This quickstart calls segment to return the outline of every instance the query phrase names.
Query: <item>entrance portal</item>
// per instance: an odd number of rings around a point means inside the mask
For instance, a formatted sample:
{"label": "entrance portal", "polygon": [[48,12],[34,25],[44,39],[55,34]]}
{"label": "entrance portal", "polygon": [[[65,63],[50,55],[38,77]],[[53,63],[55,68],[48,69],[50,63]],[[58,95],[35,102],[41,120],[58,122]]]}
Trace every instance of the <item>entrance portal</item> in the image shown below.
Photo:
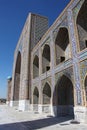
{"label": "entrance portal", "polygon": [[73,89],[73,85],[70,79],[64,75],[63,75],[57,84],[56,91],[56,93],[57,97],[56,95],[57,101],[57,116],[74,116],[74,109],[73,111],[74,103]]}

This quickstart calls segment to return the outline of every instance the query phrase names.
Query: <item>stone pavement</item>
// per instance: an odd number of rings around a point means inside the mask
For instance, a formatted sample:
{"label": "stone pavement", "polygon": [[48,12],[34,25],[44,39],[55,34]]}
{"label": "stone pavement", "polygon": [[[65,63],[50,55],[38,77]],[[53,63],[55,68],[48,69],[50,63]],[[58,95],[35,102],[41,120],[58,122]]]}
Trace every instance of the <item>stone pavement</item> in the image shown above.
{"label": "stone pavement", "polygon": [[11,108],[5,105],[0,105],[0,130],[54,130],[52,129],[57,130],[87,130],[87,124],[81,124],[83,123],[77,124],[72,124],[70,119],[68,118],[70,117],[64,118],[65,117],[57,118],[48,116],[45,114],[40,114],[32,112],[23,112],[19,111],[14,108]]}

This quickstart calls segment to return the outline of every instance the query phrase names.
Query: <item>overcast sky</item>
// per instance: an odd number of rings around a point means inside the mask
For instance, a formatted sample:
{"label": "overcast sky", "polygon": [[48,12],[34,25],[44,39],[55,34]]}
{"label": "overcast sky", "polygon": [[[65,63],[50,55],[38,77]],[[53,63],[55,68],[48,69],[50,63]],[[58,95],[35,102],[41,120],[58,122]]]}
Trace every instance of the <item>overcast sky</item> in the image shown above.
{"label": "overcast sky", "polygon": [[0,0],[0,98],[6,97],[7,93],[7,78],[8,76],[12,76],[12,69],[13,61],[14,51],[21,32],[24,24],[29,12],[35,13],[46,16],[49,18],[49,25],[50,25],[55,21],[58,16],[66,6],[69,2],[71,0]]}

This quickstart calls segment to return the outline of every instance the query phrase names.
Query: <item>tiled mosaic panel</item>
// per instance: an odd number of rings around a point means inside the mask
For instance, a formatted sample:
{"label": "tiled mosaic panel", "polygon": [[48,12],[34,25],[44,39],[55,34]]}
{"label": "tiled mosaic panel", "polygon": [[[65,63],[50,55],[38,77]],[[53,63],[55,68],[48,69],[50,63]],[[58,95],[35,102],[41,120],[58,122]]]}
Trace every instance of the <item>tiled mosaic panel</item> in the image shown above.
{"label": "tiled mosaic panel", "polygon": [[86,79],[84,79],[87,74],[87,59],[81,62],[80,63],[80,73],[81,77],[82,87],[84,87],[84,80]]}
{"label": "tiled mosaic panel", "polygon": [[74,71],[75,80],[75,84],[77,95],[76,93],[77,99],[77,103],[79,106],[82,102],[81,95],[80,80],[79,69],[79,63],[78,65],[79,60],[78,62],[77,48],[76,43],[76,38],[74,34],[74,24],[72,10],[68,10],[68,19],[70,31],[70,34],[72,46],[73,50],[72,48],[73,59]]}
{"label": "tiled mosaic panel", "polygon": [[48,19],[44,17],[41,17],[37,15],[38,16],[33,15],[32,18],[32,24],[31,37],[31,49],[34,48],[35,45],[40,41],[42,37],[48,29]]}
{"label": "tiled mosaic panel", "polygon": [[64,18],[62,18],[58,21],[58,25],[54,31],[53,32],[53,37],[54,43],[57,36],[58,32],[60,28],[64,27],[68,28],[68,24],[66,14],[62,17]]}
{"label": "tiled mosaic panel", "polygon": [[60,80],[63,75],[67,76],[72,82],[73,84],[74,82],[74,77],[73,72],[73,68],[69,68],[65,70],[64,70],[61,72],[56,74],[55,77],[55,85],[58,81],[59,80]]}
{"label": "tiled mosaic panel", "polygon": [[74,6],[76,7],[73,9],[73,14],[75,21],[76,19],[78,14],[81,7],[85,0],[80,0],[80,2],[76,5],[78,6]]}

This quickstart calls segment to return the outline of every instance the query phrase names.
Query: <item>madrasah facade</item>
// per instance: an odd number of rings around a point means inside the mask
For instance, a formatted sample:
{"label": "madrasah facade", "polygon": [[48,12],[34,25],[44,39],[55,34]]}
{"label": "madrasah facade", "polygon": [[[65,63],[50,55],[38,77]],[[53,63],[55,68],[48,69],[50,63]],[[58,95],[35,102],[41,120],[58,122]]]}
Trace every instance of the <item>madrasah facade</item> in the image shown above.
{"label": "madrasah facade", "polygon": [[38,112],[39,113],[49,113],[54,116],[71,116],[76,119],[82,122],[87,122],[87,0],[71,0],[70,2],[64,10],[54,22],[49,29],[48,26],[48,18],[40,15],[29,13],[18,42],[15,50],[14,57],[13,69],[12,78],[8,78],[8,87],[7,102],[11,107],[15,107],[19,110],[25,111],[25,110]]}

